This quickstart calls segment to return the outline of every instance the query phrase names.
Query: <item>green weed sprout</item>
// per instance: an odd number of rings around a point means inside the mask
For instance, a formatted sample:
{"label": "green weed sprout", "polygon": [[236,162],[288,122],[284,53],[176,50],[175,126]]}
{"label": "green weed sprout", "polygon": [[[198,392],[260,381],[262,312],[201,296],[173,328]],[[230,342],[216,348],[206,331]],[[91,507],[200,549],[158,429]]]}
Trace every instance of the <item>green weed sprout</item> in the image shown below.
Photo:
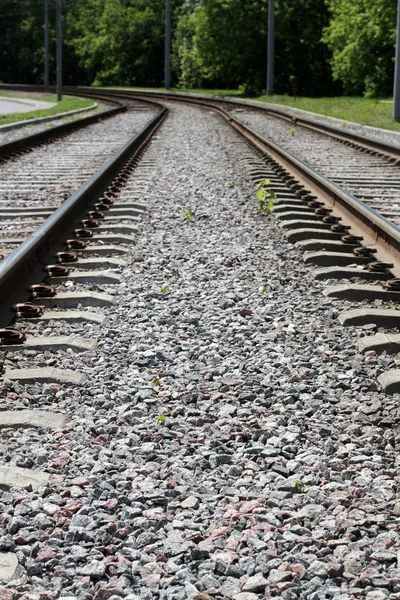
{"label": "green weed sprout", "polygon": [[265,214],[268,216],[272,215],[274,201],[277,199],[275,192],[268,187],[270,183],[270,179],[266,179],[258,183],[257,190],[257,198],[259,202],[260,214]]}
{"label": "green weed sprout", "polygon": [[191,221],[194,215],[194,214],[191,209],[187,209],[186,211],[185,209],[185,217],[187,221]]}
{"label": "green weed sprout", "polygon": [[303,482],[299,480],[297,480],[294,484],[294,488],[295,492],[300,493],[303,491]]}

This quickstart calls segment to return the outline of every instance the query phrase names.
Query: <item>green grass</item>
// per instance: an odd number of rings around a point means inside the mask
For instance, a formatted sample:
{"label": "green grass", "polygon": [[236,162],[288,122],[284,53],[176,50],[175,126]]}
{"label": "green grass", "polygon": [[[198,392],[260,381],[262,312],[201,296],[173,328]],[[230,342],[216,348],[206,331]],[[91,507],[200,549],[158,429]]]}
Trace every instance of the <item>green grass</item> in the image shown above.
{"label": "green grass", "polygon": [[[400,131],[400,123],[393,122],[392,115],[392,99],[378,99],[359,97],[337,97],[315,98],[299,97],[295,100],[289,96],[281,95],[263,96],[251,99],[285,106],[293,109],[304,110],[339,119],[345,123],[352,122],[396,131]],[[197,93],[211,95],[244,98],[238,90],[181,89],[171,87],[171,91]],[[133,88],[138,90],[163,91],[164,88]]]}
{"label": "green grass", "polygon": [[290,96],[272,95],[274,96],[261,96],[256,100],[278,104],[290,107],[293,109],[299,109],[337,118],[345,122],[351,122],[398,131],[400,131],[400,123],[396,123],[392,118],[392,100],[386,100],[358,97],[307,98],[303,97],[298,98],[294,101]]}
{"label": "green grass", "polygon": [[[62,100],[55,106],[49,109],[39,110],[21,113],[12,113],[4,115],[0,115],[0,125],[3,125],[36,118],[51,116],[87,107],[93,105],[93,100],[88,99],[84,99],[68,96],[64,96]],[[56,96],[50,95],[37,95],[31,96],[24,94],[20,94],[13,92],[8,92],[0,91],[0,96],[20,98],[33,99],[48,102],[57,102]]]}

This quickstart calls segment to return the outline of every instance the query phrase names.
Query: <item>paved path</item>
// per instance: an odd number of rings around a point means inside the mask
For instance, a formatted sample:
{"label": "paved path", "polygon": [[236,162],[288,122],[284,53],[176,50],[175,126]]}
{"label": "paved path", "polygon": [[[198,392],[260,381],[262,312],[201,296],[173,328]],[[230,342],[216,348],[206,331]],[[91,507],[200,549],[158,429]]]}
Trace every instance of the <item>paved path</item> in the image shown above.
{"label": "paved path", "polygon": [[44,102],[31,99],[21,98],[0,97],[0,114],[7,114],[32,111],[51,108],[56,105],[56,103]]}

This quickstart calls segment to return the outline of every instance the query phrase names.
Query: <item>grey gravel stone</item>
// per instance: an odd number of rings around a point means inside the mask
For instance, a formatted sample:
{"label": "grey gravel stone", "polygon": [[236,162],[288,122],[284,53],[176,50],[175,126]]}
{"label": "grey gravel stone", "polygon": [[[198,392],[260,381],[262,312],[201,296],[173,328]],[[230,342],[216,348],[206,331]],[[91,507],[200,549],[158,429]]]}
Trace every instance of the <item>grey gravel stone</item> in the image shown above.
{"label": "grey gravel stone", "polygon": [[249,577],[242,587],[242,592],[261,592],[265,589],[268,584],[268,582],[262,574],[256,574],[255,576]]}
{"label": "grey gravel stone", "polygon": [[[315,281],[297,249],[286,241],[275,218],[260,216],[250,173],[253,154],[216,115],[173,104],[170,115],[124,189],[124,199],[147,205],[134,246],[124,246],[127,265],[118,267],[121,284],[102,284],[96,292],[115,296],[115,305],[87,308],[92,314],[108,316],[106,322],[58,319],[23,323],[34,336],[55,335],[97,340],[99,348],[82,353],[23,350],[3,357],[6,369],[45,368],[75,370],[86,375],[81,387],[50,383],[5,381],[0,392],[3,410],[58,410],[69,417],[69,429],[3,428],[0,446],[0,460],[9,472],[23,469],[45,473],[44,481],[0,490],[1,525],[0,550],[17,554],[20,571],[17,588],[31,600],[41,594],[87,600],[101,594],[137,600],[187,600],[202,594],[223,600],[254,600],[267,594],[285,600],[350,600],[385,590],[396,599],[398,571],[398,401],[383,394],[376,385],[376,374],[395,366],[396,357],[356,352],[357,331],[338,324],[338,313],[356,307],[350,301],[333,301],[321,295],[326,283]],[[77,293],[91,289],[81,282],[65,288]],[[189,207],[193,214],[190,221],[184,216]]]}
{"label": "grey gravel stone", "polygon": [[0,552],[0,583],[7,584],[12,581],[15,577],[17,572],[18,566],[18,558],[15,553],[7,552]]}

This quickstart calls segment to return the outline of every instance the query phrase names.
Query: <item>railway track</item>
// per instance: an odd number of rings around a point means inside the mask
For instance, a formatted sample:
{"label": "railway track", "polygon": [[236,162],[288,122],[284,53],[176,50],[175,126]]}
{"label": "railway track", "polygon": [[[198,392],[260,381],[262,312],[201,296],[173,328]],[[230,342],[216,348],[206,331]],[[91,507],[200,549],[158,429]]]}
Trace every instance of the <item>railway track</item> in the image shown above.
{"label": "railway track", "polygon": [[128,112],[116,116],[102,125],[96,124],[74,133],[52,144],[39,149],[33,157],[31,152],[16,161],[9,161],[2,167],[2,179],[0,183],[0,251],[3,258],[8,255],[20,244],[76,190],[84,184],[113,154],[151,119],[158,112],[153,109],[135,111],[136,104]]}
{"label": "railway track", "polygon": [[[400,264],[399,260],[400,240],[398,186],[400,148],[395,145],[299,117],[293,119],[280,110],[255,110],[253,105],[250,110],[239,102],[209,100],[191,95],[140,92],[139,96],[190,102],[205,107],[213,107],[253,146],[263,153],[269,166],[264,170],[260,164],[253,171],[255,183],[269,178],[271,188],[276,191],[279,199],[275,211],[289,239],[305,252],[304,259],[306,263],[316,266],[315,277],[330,283],[324,292],[328,297],[362,301],[366,300],[391,303],[389,311],[363,308],[338,316],[343,325],[379,326],[388,327],[395,331],[386,336],[382,332],[359,344],[360,350],[394,353],[398,351],[396,303],[400,297]],[[380,375],[379,381],[388,393],[400,392],[400,371],[396,369]]]}
{"label": "railway track", "polygon": [[[396,366],[396,357],[379,353],[371,344],[368,328],[393,323],[398,292],[380,286],[397,272],[382,261],[396,258],[396,227],[364,205],[360,216],[344,202],[351,197],[304,164],[244,126],[225,111],[204,111],[167,102],[170,118],[158,129],[167,112],[162,110],[142,131],[57,209],[0,267],[0,287],[4,324],[11,319],[11,306],[17,304],[17,318],[4,349],[0,459],[0,482],[4,535],[0,540],[0,575],[9,598],[59,597],[94,598],[226,599],[253,600],[267,596],[287,598],[397,598],[400,592],[397,570],[398,522],[396,475],[399,414],[396,399],[384,395],[376,385],[376,375]],[[267,177],[278,196],[272,220],[258,216],[253,185]],[[326,287],[324,281],[372,281],[374,291],[345,283],[346,293]],[[367,326],[360,338],[365,358],[353,351],[358,330],[340,328],[339,321]],[[305,262],[318,266],[316,271],[298,267],[298,247],[308,252]],[[246,143],[225,125],[217,112],[246,136]],[[343,230],[331,231],[332,218],[342,218]],[[72,271],[45,271],[50,263]],[[334,262],[321,268],[322,255]],[[364,271],[378,256],[382,263]],[[288,246],[282,231],[298,246]],[[388,299],[389,312],[378,305]],[[27,288],[43,282],[52,286]],[[388,391],[396,389],[393,376]]]}

